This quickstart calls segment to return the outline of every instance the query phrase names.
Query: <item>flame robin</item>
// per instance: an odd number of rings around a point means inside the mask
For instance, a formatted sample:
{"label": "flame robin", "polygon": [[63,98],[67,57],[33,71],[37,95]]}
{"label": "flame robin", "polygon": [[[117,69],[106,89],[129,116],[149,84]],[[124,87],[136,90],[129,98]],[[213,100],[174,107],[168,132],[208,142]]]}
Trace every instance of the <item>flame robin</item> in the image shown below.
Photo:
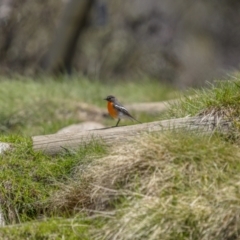
{"label": "flame robin", "polygon": [[115,127],[117,127],[121,119],[125,118],[129,119],[134,120],[139,123],[141,123],[132,116],[131,115],[127,110],[126,108],[122,106],[114,96],[110,95],[109,94],[104,100],[108,101],[107,108],[108,106],[108,111],[111,117],[118,119],[118,121]]}

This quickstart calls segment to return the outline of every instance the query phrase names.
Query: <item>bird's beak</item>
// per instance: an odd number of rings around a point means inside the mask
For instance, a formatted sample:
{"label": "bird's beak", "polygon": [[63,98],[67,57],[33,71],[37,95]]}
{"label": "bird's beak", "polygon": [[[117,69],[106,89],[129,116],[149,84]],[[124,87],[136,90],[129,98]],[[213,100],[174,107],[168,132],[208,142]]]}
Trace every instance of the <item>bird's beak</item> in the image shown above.
{"label": "bird's beak", "polygon": [[107,100],[107,98],[102,99],[105,100]]}

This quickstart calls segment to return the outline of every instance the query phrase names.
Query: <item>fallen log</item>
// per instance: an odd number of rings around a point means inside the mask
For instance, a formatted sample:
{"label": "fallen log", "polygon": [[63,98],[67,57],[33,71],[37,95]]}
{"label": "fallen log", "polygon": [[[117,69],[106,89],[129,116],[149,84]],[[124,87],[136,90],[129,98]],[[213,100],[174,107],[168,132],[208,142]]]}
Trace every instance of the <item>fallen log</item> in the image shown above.
{"label": "fallen log", "polygon": [[61,134],[53,134],[49,135],[37,136],[32,137],[33,143],[33,149],[36,151],[42,151],[47,154],[52,155],[68,150],[73,149],[77,149],[82,146],[84,146],[93,140],[99,140],[103,141],[107,145],[124,143],[144,133],[148,133],[161,132],[171,129],[187,129],[191,131],[201,131],[201,133],[211,133],[216,130],[223,132],[228,132],[231,126],[231,122],[223,119],[210,116],[211,117],[188,117],[177,119],[173,119],[140,124],[118,127],[114,127],[97,129],[88,131],[77,132]]}

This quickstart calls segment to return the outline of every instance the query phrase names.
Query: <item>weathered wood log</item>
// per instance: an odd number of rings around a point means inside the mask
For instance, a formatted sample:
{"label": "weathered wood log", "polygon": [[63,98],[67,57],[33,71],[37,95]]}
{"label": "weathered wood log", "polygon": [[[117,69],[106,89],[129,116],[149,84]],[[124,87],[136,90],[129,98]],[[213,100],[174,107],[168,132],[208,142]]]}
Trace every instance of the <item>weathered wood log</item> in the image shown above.
{"label": "weathered wood log", "polygon": [[198,131],[198,130],[202,133],[210,133],[216,130],[223,132],[227,132],[231,126],[231,122],[223,119],[217,119],[214,117],[189,117],[185,118],[175,119],[139,124],[133,125],[120,127],[116,127],[105,128],[88,131],[84,131],[76,133],[44,135],[42,136],[36,136],[32,137],[33,143],[33,149],[36,151],[42,151],[47,154],[53,155],[67,150],[68,149],[77,149],[82,146],[84,146],[91,141],[100,139],[105,143],[109,145],[113,144],[119,144],[124,143],[144,133],[160,132],[165,131],[171,129],[187,129],[191,131]]}

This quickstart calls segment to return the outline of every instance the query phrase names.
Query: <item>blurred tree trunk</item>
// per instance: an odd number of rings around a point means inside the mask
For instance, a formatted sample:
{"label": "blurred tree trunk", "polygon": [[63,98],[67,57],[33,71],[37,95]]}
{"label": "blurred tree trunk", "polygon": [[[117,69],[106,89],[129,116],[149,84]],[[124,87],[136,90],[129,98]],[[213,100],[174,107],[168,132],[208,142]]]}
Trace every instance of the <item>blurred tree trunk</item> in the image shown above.
{"label": "blurred tree trunk", "polygon": [[87,24],[87,20],[90,14],[90,12],[94,2],[94,0],[69,0],[69,2],[67,3],[61,19],[60,20],[59,26],[57,30],[53,40],[52,45],[43,64],[43,68],[49,72],[56,74],[66,72],[71,73],[71,65],[77,43],[78,38],[80,34],[83,30]]}
{"label": "blurred tree trunk", "polygon": [[13,12],[14,4],[13,0],[0,0],[0,54],[0,60],[4,61],[4,60],[6,57],[7,52],[12,42],[13,36],[13,24],[14,14]]}

